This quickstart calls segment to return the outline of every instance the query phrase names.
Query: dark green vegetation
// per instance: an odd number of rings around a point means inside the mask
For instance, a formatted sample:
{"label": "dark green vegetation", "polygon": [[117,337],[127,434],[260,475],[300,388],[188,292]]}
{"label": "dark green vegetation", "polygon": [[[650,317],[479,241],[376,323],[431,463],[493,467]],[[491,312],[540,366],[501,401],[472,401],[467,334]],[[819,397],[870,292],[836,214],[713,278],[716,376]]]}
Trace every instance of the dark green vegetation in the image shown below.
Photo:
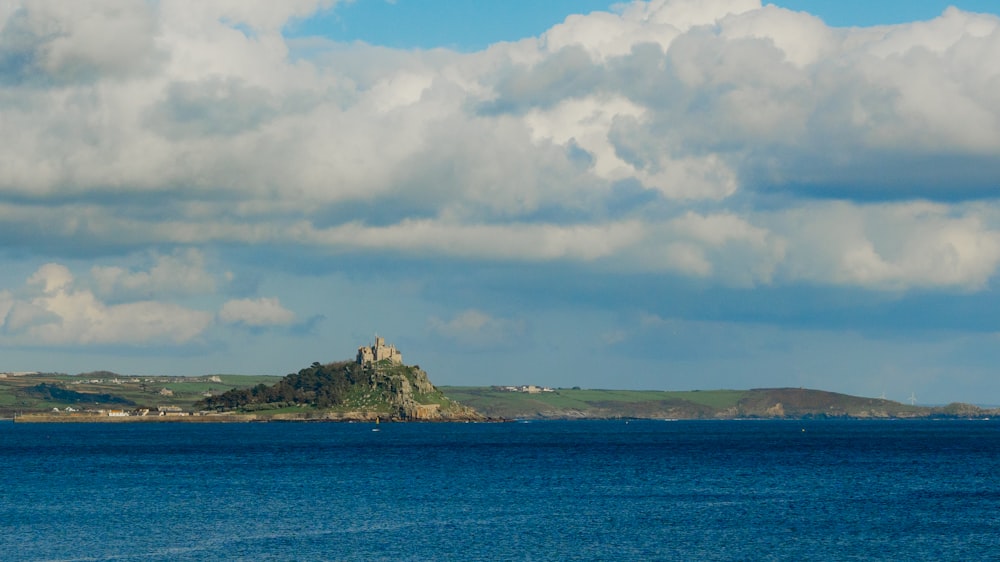
{"label": "dark green vegetation", "polygon": [[110,394],[84,393],[66,389],[60,386],[43,382],[23,390],[23,395],[30,396],[45,400],[70,404],[78,404],[85,403],[117,405],[136,405],[131,400]]}
{"label": "dark green vegetation", "polygon": [[343,405],[353,386],[367,380],[367,375],[360,369],[351,368],[351,364],[345,362],[323,365],[317,362],[310,367],[288,375],[273,385],[261,383],[252,387],[231,389],[219,395],[207,397],[195,404],[204,408],[222,411],[227,410],[236,410],[273,409],[288,406],[310,406],[318,408],[327,408]]}
{"label": "dark green vegetation", "polygon": [[772,389],[692,391],[644,391],[557,389],[553,392],[525,393],[482,387],[440,387],[447,395],[479,411],[487,416],[511,419],[638,418],[677,419],[790,418],[904,418],[931,417],[978,417],[998,414],[972,405],[956,404],[935,408],[907,405],[889,400],[866,398],[815,390],[782,388]]}

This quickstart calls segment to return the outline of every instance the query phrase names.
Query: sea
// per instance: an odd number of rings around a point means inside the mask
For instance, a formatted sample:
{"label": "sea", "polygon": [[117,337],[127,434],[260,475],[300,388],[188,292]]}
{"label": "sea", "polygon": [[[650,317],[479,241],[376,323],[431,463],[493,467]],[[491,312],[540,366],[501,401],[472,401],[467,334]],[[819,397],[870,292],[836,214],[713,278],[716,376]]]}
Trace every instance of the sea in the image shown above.
{"label": "sea", "polygon": [[0,422],[0,561],[397,560],[685,560],[1000,560],[1000,424],[997,420],[883,421],[835,420],[795,421],[708,421],[618,420],[490,423],[120,423],[39,424]]}

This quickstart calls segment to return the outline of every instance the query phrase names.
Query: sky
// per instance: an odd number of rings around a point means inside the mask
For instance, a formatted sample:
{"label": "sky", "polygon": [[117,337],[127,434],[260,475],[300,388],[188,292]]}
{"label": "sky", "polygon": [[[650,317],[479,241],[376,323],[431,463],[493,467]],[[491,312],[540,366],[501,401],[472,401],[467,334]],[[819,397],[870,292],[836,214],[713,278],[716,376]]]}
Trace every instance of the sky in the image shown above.
{"label": "sky", "polygon": [[1000,404],[1000,20],[993,2],[860,2],[721,0],[447,2],[440,0],[252,0],[205,2],[190,0],[14,0],[0,4],[0,305],[0,371],[86,372],[100,369],[135,375],[288,374],[317,361],[347,360],[378,333],[440,385],[527,384],[629,389],[810,388],[923,403]]}

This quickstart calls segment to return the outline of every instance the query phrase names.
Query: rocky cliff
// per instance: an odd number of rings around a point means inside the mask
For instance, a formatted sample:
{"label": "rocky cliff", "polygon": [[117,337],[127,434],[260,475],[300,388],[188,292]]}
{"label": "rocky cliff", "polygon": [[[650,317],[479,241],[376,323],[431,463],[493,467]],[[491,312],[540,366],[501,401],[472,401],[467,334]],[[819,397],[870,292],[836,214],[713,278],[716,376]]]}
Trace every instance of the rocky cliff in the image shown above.
{"label": "rocky cliff", "polygon": [[[388,368],[369,368],[368,395],[380,396],[387,405],[391,419],[428,421],[437,420],[480,420],[484,417],[471,408],[462,405],[445,397],[430,381],[426,372],[417,367],[395,366]],[[344,402],[346,407],[359,406],[358,400]]]}

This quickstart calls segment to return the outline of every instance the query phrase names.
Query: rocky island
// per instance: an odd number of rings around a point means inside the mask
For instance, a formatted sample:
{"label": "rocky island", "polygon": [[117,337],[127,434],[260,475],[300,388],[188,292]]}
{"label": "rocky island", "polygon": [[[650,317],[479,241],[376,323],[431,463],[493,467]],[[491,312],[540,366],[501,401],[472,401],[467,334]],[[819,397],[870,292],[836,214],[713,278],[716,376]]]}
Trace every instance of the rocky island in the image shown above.
{"label": "rocky island", "polygon": [[431,383],[426,373],[417,366],[405,366],[396,347],[385,345],[384,339],[377,337],[374,346],[359,348],[357,360],[325,364],[315,363],[297,373],[288,375],[275,384],[230,390],[217,396],[208,397],[196,404],[202,409],[222,413],[266,413],[274,420],[313,419],[356,421],[479,421],[485,419],[478,412],[449,399]]}

